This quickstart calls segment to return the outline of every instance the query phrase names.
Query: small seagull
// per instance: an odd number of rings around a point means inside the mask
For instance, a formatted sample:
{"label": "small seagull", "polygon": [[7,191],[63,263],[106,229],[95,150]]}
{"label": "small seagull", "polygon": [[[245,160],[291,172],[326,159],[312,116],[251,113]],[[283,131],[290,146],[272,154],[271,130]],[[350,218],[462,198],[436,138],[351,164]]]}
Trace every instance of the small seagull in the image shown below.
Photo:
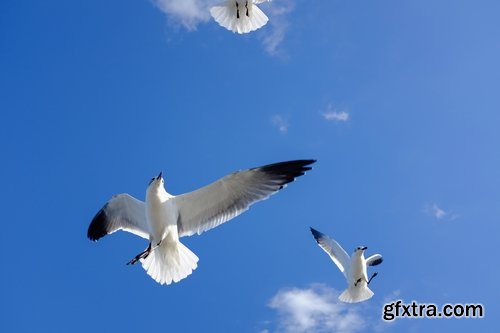
{"label": "small seagull", "polygon": [[380,254],[375,254],[365,259],[364,252],[367,248],[366,246],[357,247],[351,258],[337,242],[324,234],[312,228],[310,228],[313,235],[318,244],[330,257],[344,275],[348,284],[348,288],[339,296],[339,300],[348,303],[354,303],[364,301],[371,298],[374,294],[367,286],[378,273],[373,273],[369,280],[367,277],[367,266],[377,266],[384,260]]}
{"label": "small seagull", "polygon": [[253,203],[266,199],[312,168],[308,166],[316,160],[295,160],[272,164],[232,173],[200,189],[181,195],[175,196],[166,192],[162,173],[151,179],[146,191],[145,203],[125,193],[113,196],[94,217],[89,226],[87,235],[90,240],[94,241],[119,230],[124,230],[149,240],[149,247],[129,261],[128,265],[140,261],[147,274],[160,284],[169,284],[180,281],[192,273],[197,267],[198,257],[179,241],[180,237],[189,236],[202,233],[232,219],[247,210]]}
{"label": "small seagull", "polygon": [[215,6],[210,8],[211,15],[218,24],[231,31],[239,34],[248,33],[258,29],[265,25],[268,21],[268,17],[256,5],[267,1],[269,0],[227,0],[219,6]]}

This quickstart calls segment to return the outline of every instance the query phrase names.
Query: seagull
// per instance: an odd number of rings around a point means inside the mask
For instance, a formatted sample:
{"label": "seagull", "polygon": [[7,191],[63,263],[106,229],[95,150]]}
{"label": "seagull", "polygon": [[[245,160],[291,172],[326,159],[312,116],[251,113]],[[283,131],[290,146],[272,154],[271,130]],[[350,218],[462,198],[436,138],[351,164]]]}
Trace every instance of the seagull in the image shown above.
{"label": "seagull", "polygon": [[218,24],[231,31],[239,34],[248,33],[258,29],[265,25],[268,21],[268,17],[256,5],[270,0],[227,0],[219,6],[210,7],[210,11],[211,15]]}
{"label": "seagull", "polygon": [[176,196],[166,192],[162,173],[151,179],[146,191],[145,202],[141,201],[126,193],[115,195],[99,210],[89,225],[87,236],[90,240],[95,241],[120,229],[149,240],[149,246],[126,264],[132,265],[140,261],[147,274],[160,284],[170,284],[186,278],[197,267],[198,257],[178,240],[182,237],[202,233],[232,219],[247,210],[253,203],[266,199],[312,168],[308,166],[316,160],[296,160],[272,164],[232,173],[206,186],[191,192]]}
{"label": "seagull", "polygon": [[377,266],[384,260],[380,254],[375,254],[365,259],[364,253],[367,248],[366,246],[360,246],[355,249],[351,258],[342,247],[334,240],[313,228],[310,228],[313,235],[318,244],[330,257],[344,275],[348,284],[348,288],[339,296],[339,300],[348,303],[356,303],[370,299],[374,294],[368,287],[369,283],[379,273],[374,273],[368,280],[367,276],[367,266]]}

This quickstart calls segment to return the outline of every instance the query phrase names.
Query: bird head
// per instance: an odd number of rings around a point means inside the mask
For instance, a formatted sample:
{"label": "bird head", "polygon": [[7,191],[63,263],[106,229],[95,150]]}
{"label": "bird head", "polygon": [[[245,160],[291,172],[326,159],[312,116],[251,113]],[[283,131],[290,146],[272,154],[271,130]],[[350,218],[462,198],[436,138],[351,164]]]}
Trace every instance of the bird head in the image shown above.
{"label": "bird head", "polygon": [[148,188],[150,189],[157,188],[163,185],[164,184],[164,180],[162,176],[162,172],[160,172],[158,176],[154,177],[150,180]]}
{"label": "bird head", "polygon": [[359,246],[354,250],[354,254],[361,255],[362,255],[367,248],[366,246]]}

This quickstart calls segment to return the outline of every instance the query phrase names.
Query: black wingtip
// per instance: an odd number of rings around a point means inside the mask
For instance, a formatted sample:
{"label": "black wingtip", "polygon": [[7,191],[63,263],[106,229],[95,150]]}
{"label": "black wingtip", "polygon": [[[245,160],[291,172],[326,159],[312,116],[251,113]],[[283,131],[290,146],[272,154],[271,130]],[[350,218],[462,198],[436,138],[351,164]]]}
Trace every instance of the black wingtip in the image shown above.
{"label": "black wingtip", "polygon": [[318,240],[324,236],[324,234],[311,227],[310,226],[311,233],[312,231],[313,236],[318,243],[320,241]]}
{"label": "black wingtip", "polygon": [[96,241],[104,236],[108,234],[106,227],[107,223],[106,222],[107,219],[105,211],[106,206],[104,206],[95,216],[92,220],[90,224],[88,229],[87,236],[91,241]]}
{"label": "black wingtip", "polygon": [[281,185],[284,185],[293,181],[298,177],[302,176],[308,171],[313,168],[309,166],[317,161],[313,159],[305,159],[303,160],[295,160],[282,162],[271,164],[256,168],[260,170],[265,173],[280,177],[282,182]]}
{"label": "black wingtip", "polygon": [[383,258],[382,257],[378,259],[373,261],[370,265],[371,266],[375,266],[381,264],[383,262]]}

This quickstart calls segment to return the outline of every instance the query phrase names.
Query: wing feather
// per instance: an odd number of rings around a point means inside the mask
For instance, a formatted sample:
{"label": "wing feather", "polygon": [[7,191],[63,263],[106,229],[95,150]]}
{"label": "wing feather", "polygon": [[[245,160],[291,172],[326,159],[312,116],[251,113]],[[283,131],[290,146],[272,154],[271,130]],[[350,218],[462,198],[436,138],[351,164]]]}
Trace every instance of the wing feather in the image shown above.
{"label": "wing feather", "polygon": [[311,231],[314,237],[318,244],[330,257],[342,273],[347,277],[347,273],[350,267],[350,257],[342,247],[334,240],[330,238],[326,235],[318,231],[311,227]]}
{"label": "wing feather", "polygon": [[120,194],[113,197],[100,209],[91,222],[89,226],[87,235],[90,240],[96,241],[101,238],[116,231],[121,230],[127,231],[144,238],[149,239],[149,227],[147,223],[145,207],[145,203],[127,194]]}
{"label": "wing feather", "polygon": [[194,191],[173,198],[174,202],[178,209],[178,228],[179,236],[188,236],[201,233],[217,226],[239,215],[248,209],[254,203],[263,200],[276,193],[296,178],[305,174],[305,172],[312,168],[308,166],[316,160],[295,160],[267,165],[242,171],[235,172],[224,177],[211,184]]}

